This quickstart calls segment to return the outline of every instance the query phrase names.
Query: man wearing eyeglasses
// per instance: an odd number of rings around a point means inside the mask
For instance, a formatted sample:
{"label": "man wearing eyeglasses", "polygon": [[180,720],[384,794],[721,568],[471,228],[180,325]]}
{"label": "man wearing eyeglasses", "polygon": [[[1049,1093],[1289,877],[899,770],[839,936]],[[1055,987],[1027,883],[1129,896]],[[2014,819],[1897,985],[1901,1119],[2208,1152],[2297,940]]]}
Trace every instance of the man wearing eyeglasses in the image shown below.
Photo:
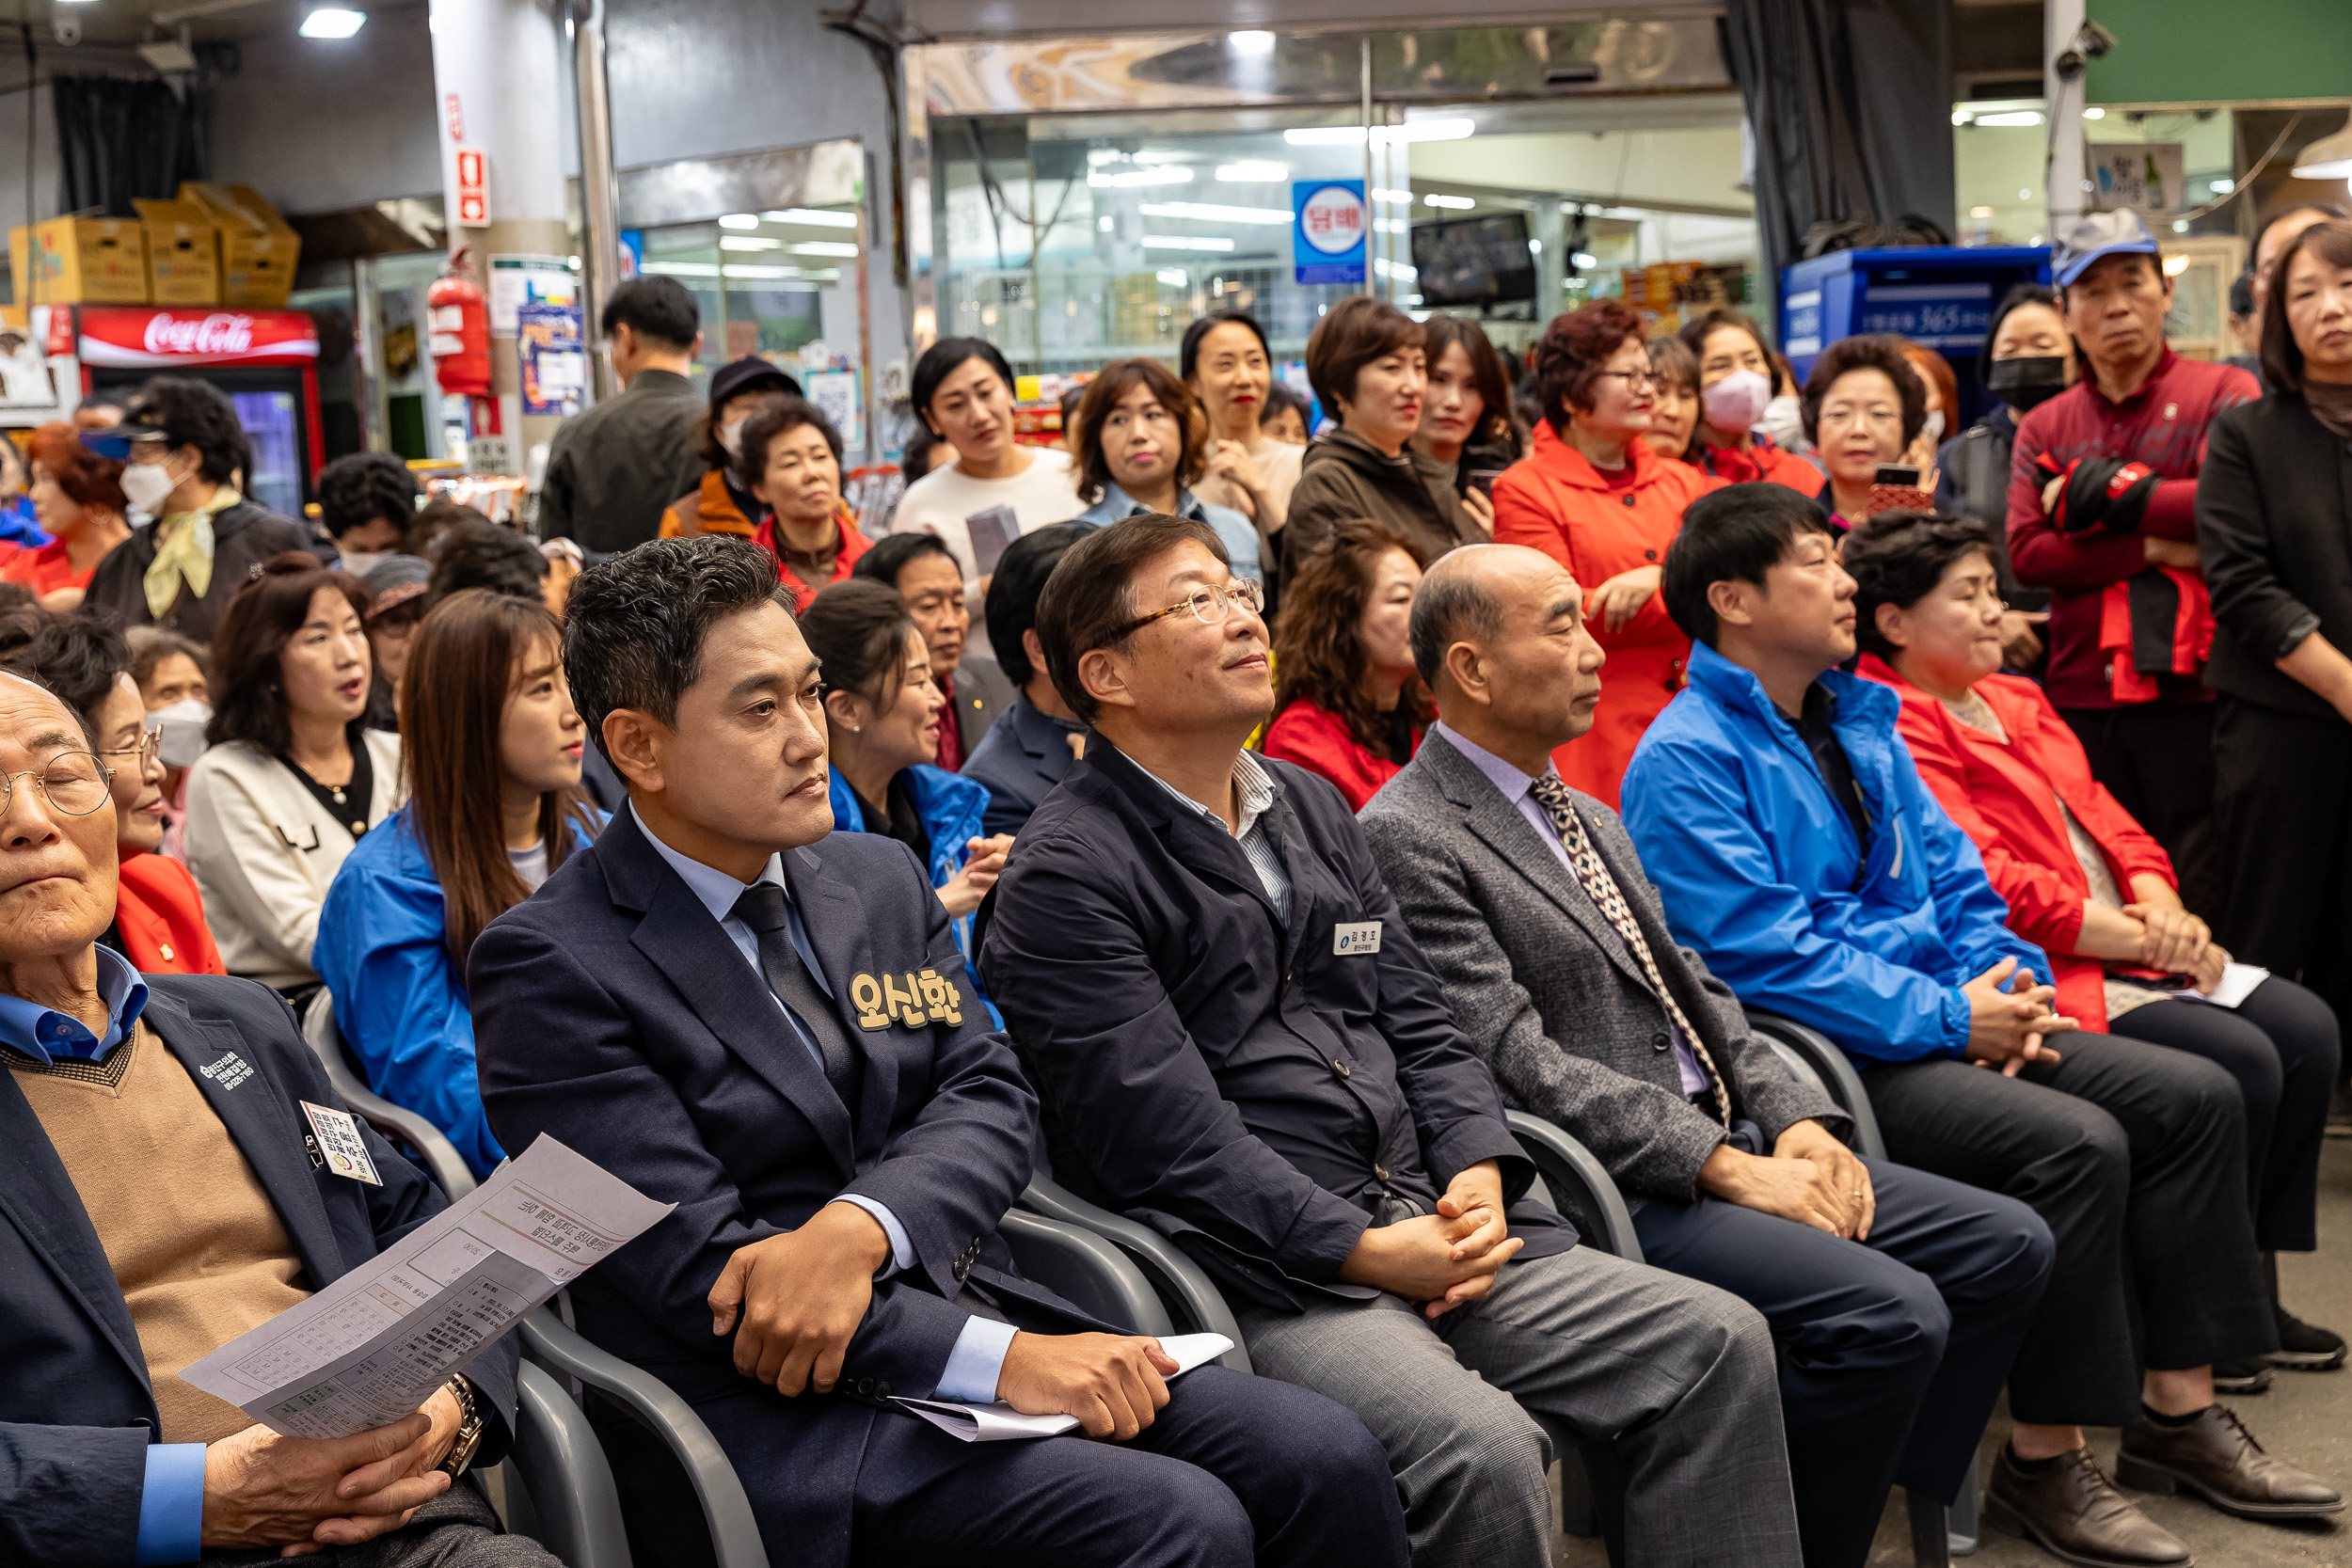
{"label": "man wearing eyeglasses", "polygon": [[[8,1325],[9,1354],[0,1361],[0,1561],[81,1566],[273,1560],[286,1546],[319,1552],[308,1561],[400,1568],[553,1568],[534,1543],[503,1534],[483,1494],[457,1481],[472,1463],[497,1464],[511,1442],[517,1352],[511,1338],[496,1345],[400,1422],[339,1440],[285,1438],[182,1379],[184,1368],[392,1246],[447,1204],[420,1172],[343,1111],[281,1000],[258,984],[227,976],[143,974],[100,941],[117,917],[117,812],[99,737],[61,698],[33,680],[0,673],[0,1322]],[[364,1181],[330,1172],[315,1148],[330,1125],[364,1141],[373,1170]]]}
{"label": "man wearing eyeglasses", "polygon": [[1723,1291],[1585,1248],[1556,1213],[1518,1198],[1534,1174],[1507,1128],[1498,1092],[1402,919],[1343,798],[1326,780],[1243,749],[1272,706],[1267,638],[1254,584],[1234,577],[1215,531],[1200,522],[1154,514],[1116,522],[1074,545],[1043,590],[1036,627],[1054,687],[1097,738],[1029,820],[995,893],[981,967],[1041,1101],[1052,1172],[1082,1196],[1156,1227],[1199,1259],[1225,1289],[1258,1371],[1314,1388],[1353,1408],[1388,1451],[1418,1565],[1549,1562],[1548,1424],[1613,1449],[1627,1477],[1627,1556],[1648,1564],[1794,1563],[1800,1560],[1769,1334],[1754,1310]]}
{"label": "man wearing eyeglasses", "polygon": [[99,940],[145,974],[226,974],[194,878],[182,862],[160,853],[166,829],[159,734],[147,730],[145,705],[131,673],[132,656],[124,635],[94,620],[59,618],[47,624],[15,661],[71,705],[96,739],[96,754],[111,773],[119,869],[115,925]]}

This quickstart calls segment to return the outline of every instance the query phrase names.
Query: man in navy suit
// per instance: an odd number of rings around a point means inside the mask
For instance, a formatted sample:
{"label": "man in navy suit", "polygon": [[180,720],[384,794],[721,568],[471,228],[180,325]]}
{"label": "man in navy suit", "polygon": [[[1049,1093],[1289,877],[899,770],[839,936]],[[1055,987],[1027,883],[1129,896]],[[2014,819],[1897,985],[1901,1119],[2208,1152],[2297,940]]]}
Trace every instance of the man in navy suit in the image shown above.
{"label": "man in navy suit", "polygon": [[[1170,1390],[1156,1342],[1113,1333],[1018,1275],[995,1227],[1029,1175],[1036,1101],[977,997],[939,903],[911,852],[885,835],[829,834],[824,686],[766,553],[729,538],[642,545],[580,578],[566,612],[565,660],[575,701],[628,789],[630,806],[532,898],[492,924],[470,953],[469,981],[485,1110],[501,1141],[520,1148],[545,1130],[677,1211],[574,1288],[580,1331],[661,1377],[695,1405],[741,1475],[771,1555],[820,1568],[925,1558],[1110,1564],[1404,1563],[1403,1520],[1381,1451],[1352,1415],[1300,1389],[1204,1367]],[[962,1445],[890,1402],[894,1395],[1006,1402],[1027,1414],[1070,1414],[1092,1438]]]}
{"label": "man in navy suit", "polygon": [[555,1568],[535,1543],[500,1533],[488,1503],[470,1482],[452,1484],[472,1464],[497,1464],[511,1443],[517,1347],[501,1339],[402,1422],[333,1442],[281,1436],[181,1378],[185,1367],[391,1247],[447,1204],[414,1166],[360,1126],[378,1183],[336,1175],[318,1153],[305,1101],[326,1118],[344,1114],[282,999],[254,982],[220,976],[142,976],[98,941],[115,919],[117,828],[104,768],[80,719],[43,686],[0,673],[0,1562],[101,1567],[219,1559],[267,1560],[298,1544],[329,1568],[346,1548],[372,1568]]}

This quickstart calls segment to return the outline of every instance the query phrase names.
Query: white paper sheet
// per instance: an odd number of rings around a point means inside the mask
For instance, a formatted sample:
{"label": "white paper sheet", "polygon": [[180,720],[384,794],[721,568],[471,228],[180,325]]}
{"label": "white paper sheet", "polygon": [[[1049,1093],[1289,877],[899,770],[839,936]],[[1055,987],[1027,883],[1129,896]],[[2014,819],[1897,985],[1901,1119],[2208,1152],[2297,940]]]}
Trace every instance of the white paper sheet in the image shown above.
{"label": "white paper sheet", "polygon": [[2223,977],[2212,991],[2189,990],[2177,993],[2185,998],[2198,1000],[2234,1009],[2261,984],[2269,977],[2270,972],[2265,968],[2233,961],[2226,965]]}
{"label": "white paper sheet", "polygon": [[400,1420],[532,1310],[596,1262],[669,1213],[675,1205],[657,1202],[544,1133],[526,1152],[505,1164],[469,1196],[407,1235],[375,1259],[183,1370],[183,1381],[226,1401],[283,1435],[341,1438]]}
{"label": "white paper sheet", "polygon": [[[1079,1421],[1069,1415],[1031,1416],[1019,1413],[1001,1401],[987,1405],[902,1398],[891,1402],[964,1442],[1022,1440],[1060,1435],[1078,1430]],[[1179,1367],[1168,1382],[1233,1349],[1232,1340],[1217,1333],[1160,1337],[1161,1348]]]}

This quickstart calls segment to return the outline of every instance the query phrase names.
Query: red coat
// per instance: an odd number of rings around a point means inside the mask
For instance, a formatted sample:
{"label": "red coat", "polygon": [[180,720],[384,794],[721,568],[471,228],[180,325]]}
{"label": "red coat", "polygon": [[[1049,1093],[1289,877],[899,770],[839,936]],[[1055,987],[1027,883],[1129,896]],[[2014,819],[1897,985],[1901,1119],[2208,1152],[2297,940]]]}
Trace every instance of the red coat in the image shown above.
{"label": "red coat", "polygon": [[2021,676],[1994,673],[1973,689],[1993,709],[2009,737],[2007,744],[1959,721],[1937,698],[1912,686],[1875,655],[1862,657],[1858,673],[1893,688],[1902,700],[1899,726],[1924,782],[1980,850],[1988,879],[2009,906],[2008,927],[2049,954],[2056,974],[2057,1009],[2090,1030],[2106,1030],[2103,962],[2073,956],[2090,891],[2059,810],[2060,800],[2093,838],[2128,903],[2131,877],[2153,872],[2178,888],[2167,853],[2093,777],[2083,746],[2037,684]]}
{"label": "red coat", "polygon": [[[1627,570],[1661,564],[1692,499],[1723,484],[1687,464],[1661,457],[1637,439],[1626,449],[1634,471],[1629,484],[1614,488],[1545,421],[1537,423],[1529,457],[1506,469],[1494,484],[1495,540],[1534,547],[1565,565],[1588,595],[1604,581]],[[1594,728],[1585,737],[1554,751],[1554,763],[1565,782],[1616,808],[1621,778],[1644,732],[1683,684],[1690,643],[1668,616],[1661,596],[1656,593],[1621,629],[1610,632],[1596,614],[1588,625],[1607,654]]]}
{"label": "red coat", "polygon": [[1748,450],[1711,447],[1702,439],[1697,445],[1692,463],[1703,472],[1727,483],[1775,483],[1811,497],[1819,494],[1823,482],[1823,470],[1803,456],[1781,449],[1768,436],[1756,432]]}
{"label": "red coat", "polygon": [[855,562],[871,545],[858,529],[854,513],[844,500],[836,504],[835,517],[840,535],[832,573],[825,583],[811,585],[803,580],[794,565],[777,550],[774,539],[774,520],[772,515],[761,522],[751,536],[754,543],[770,551],[777,560],[782,583],[793,594],[795,616],[804,611],[820,588],[849,578]]}
{"label": "red coat", "polygon": [[[1263,754],[1298,765],[1331,781],[1344,795],[1352,811],[1359,811],[1401,768],[1385,755],[1360,745],[1339,717],[1302,698],[1287,705],[1266,730],[1262,745]],[[1416,734],[1413,743],[1417,751],[1420,736]]]}
{"label": "red coat", "polygon": [[183,863],[155,852],[124,856],[119,864],[116,927],[124,951],[134,968],[143,973],[223,974],[227,974],[206,921],[201,897],[191,873]]}

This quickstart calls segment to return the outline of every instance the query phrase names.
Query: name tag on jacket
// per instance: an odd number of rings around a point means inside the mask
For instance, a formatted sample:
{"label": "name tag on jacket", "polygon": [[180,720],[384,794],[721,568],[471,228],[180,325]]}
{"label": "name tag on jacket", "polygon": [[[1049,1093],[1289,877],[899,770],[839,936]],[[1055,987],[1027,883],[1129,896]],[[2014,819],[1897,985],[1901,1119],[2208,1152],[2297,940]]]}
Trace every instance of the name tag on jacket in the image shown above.
{"label": "name tag on jacket", "polygon": [[1332,953],[1339,957],[1376,955],[1381,949],[1382,922],[1375,921],[1336,924],[1334,929]]}

